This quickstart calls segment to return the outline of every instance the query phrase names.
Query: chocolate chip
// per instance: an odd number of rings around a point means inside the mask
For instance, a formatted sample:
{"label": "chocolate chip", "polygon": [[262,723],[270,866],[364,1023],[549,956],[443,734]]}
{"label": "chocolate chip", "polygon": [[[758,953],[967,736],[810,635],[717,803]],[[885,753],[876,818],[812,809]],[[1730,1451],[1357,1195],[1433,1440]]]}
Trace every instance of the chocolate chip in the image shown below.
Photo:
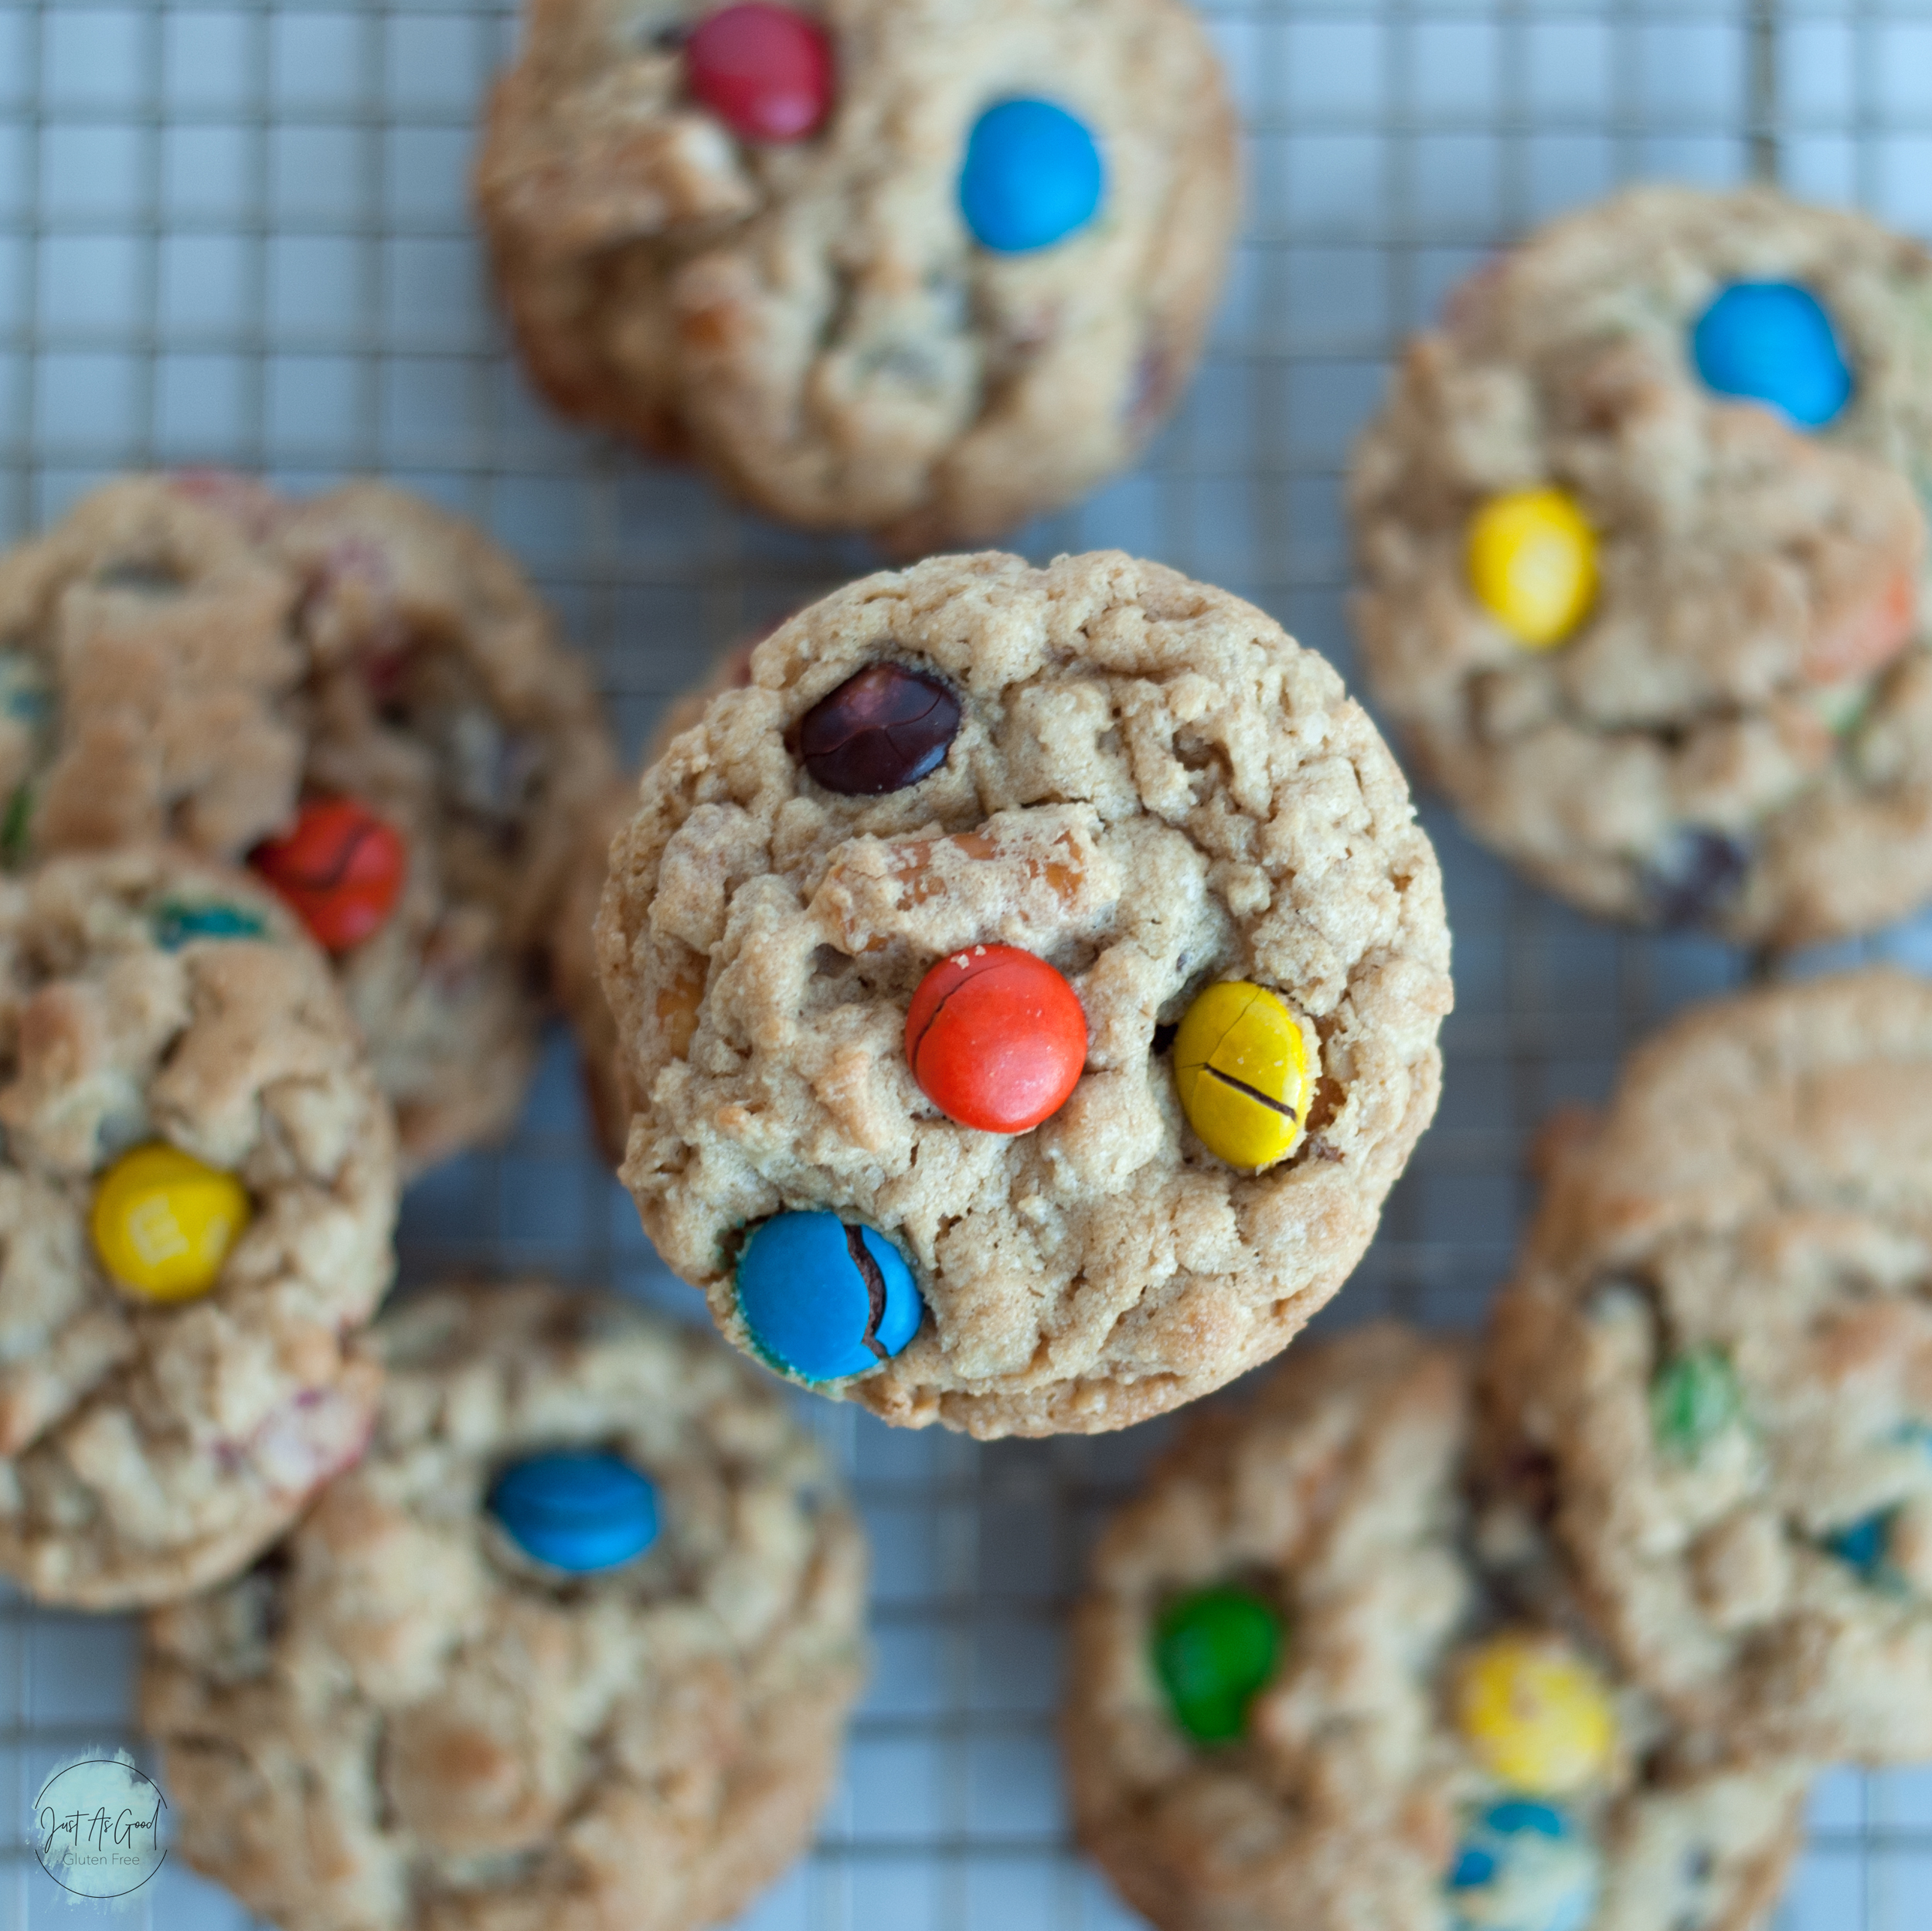
{"label": "chocolate chip", "polygon": [[893,664],[879,664],[856,674],[808,712],[798,726],[794,750],[811,776],[827,790],[845,795],[875,795],[896,791],[920,782],[942,764],[958,728],[961,711],[956,695],[936,678]]}
{"label": "chocolate chip", "polygon": [[1748,848],[1733,837],[1709,828],[1688,827],[1674,831],[1645,866],[1645,881],[1651,916],[1665,927],[1680,928],[1702,923],[1719,913],[1736,895],[1751,862]]}

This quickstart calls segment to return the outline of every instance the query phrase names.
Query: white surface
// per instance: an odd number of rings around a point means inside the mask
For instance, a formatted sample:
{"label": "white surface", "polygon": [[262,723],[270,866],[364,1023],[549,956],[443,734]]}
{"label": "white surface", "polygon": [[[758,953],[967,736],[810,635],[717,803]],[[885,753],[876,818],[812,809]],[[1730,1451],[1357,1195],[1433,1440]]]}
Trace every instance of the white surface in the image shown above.
{"label": "white surface", "polygon": [[[175,5],[0,0],[0,538],[34,527],[106,473],[157,461],[259,466],[297,489],[379,469],[485,522],[526,563],[600,666],[628,743],[719,646],[870,561],[861,548],[811,541],[731,514],[695,476],[659,471],[552,423],[520,386],[485,294],[463,196],[474,105],[510,33],[503,3]],[[1379,386],[1390,345],[1487,247],[1535,217],[1646,172],[1723,181],[1743,172],[1747,116],[1743,5],[1600,0],[1212,0],[1207,12],[1250,121],[1250,213],[1213,355],[1185,410],[1140,472],[1025,540],[1032,553],[1109,543],[1142,550],[1250,596],[1347,667],[1337,463]],[[876,1540],[876,1675],[818,1851],[747,1921],[765,1931],[1096,1931],[1131,1923],[1064,1845],[1052,1736],[1059,1622],[1092,1522],[1162,1435],[981,1448],[941,1435],[913,1437],[813,1404],[856,1481]],[[1467,1325],[1504,1266],[1526,1198],[1518,1165],[1527,1134],[1554,1101],[1604,1093],[1621,1046],[1682,1000],[1735,980],[1744,962],[1712,946],[1617,939],[1515,882],[1433,811],[1458,936],[1445,1104],[1336,1321],[1389,1307]],[[691,1313],[694,1300],[656,1268],[625,1199],[587,1158],[567,1049],[560,1039],[513,1147],[450,1168],[415,1190],[404,1217],[406,1272],[418,1280],[458,1262],[615,1279]],[[1781,27],[1785,178],[1805,192],[1855,199],[1906,227],[1932,231],[1932,6],[1790,2]],[[132,1644],[126,1623],[0,1607],[0,1931],[74,1923],[27,1849],[27,1804],[54,1760],[124,1734]],[[1932,1921],[1932,1773],[1822,1783],[1809,1851],[1779,1931],[1923,1931]],[[170,1862],[130,1930],[231,1931],[243,1914]],[[1893,947],[1932,964],[1932,937]]]}

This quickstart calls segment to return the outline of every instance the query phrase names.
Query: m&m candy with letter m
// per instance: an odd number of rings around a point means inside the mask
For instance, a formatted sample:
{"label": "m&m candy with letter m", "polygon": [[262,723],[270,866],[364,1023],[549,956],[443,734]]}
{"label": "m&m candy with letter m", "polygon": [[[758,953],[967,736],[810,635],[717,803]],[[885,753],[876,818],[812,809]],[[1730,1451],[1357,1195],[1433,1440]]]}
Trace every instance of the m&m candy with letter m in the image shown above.
{"label": "m&m candy with letter m", "polygon": [[234,1175],[209,1166],[167,1143],[156,1142],[128,1151],[107,1170],[96,1188],[90,1228],[101,1264],[116,1283],[138,1298],[162,1302],[189,1300],[205,1294],[214,1286],[233,1246],[247,1226],[253,1211],[247,1190]]}

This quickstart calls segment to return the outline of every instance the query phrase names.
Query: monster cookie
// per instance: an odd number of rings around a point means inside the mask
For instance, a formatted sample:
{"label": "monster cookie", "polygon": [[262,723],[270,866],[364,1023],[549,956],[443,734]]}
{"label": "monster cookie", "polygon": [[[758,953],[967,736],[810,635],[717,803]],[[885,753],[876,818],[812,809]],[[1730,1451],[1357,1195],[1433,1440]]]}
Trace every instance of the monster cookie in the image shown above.
{"label": "monster cookie", "polygon": [[1217,63],[1191,12],[1173,0],[810,1],[801,7],[676,0],[532,0],[523,53],[495,90],[475,185],[500,289],[531,372],[557,406],[671,453],[693,454],[757,508],[808,527],[869,529],[903,552],[985,539],[1076,497],[1128,462],[1176,396],[1196,360],[1230,249],[1236,195],[1235,126]]}
{"label": "monster cookie", "polygon": [[160,1743],[184,1855],[286,1931],[686,1931],[730,1917],[803,1849],[832,1776],[844,1719],[862,1676],[863,1543],[819,1453],[787,1415],[782,1396],[712,1340],[610,1300],[526,1286],[437,1292],[399,1307],[372,1334],[389,1376],[371,1453],[332,1484],[279,1551],[229,1589],[151,1618],[140,1701],[143,1724]]}
{"label": "monster cookie", "polygon": [[521,1101],[533,1057],[547,957],[573,861],[615,777],[615,763],[587,668],[559,644],[544,610],[510,560],[468,525],[396,491],[363,483],[289,508],[275,526],[274,552],[303,589],[299,628],[310,671],[304,695],[306,798],[284,838],[257,852],[256,862],[334,954],[347,1000],[369,1037],[377,1074],[396,1107],[406,1163],[413,1169],[507,1129]]}
{"label": "monster cookie", "polygon": [[1393,760],[1329,667],[1252,607],[1158,566],[1100,553],[1036,569],[1002,555],[943,559],[861,581],[794,617],[757,648],[750,686],[722,694],[645,774],[634,818],[614,841],[597,937],[634,1117],[623,1175],[668,1264],[705,1291],[723,1331],[774,1365],[910,1426],[938,1421],[981,1435],[1116,1428],[1195,1398],[1279,1350],[1348,1276],[1436,1102],[1449,951],[1437,868]]}
{"label": "monster cookie", "polygon": [[291,627],[300,586],[263,551],[260,539],[277,506],[270,492],[236,478],[226,482],[221,508],[165,478],[127,478],[96,491],[42,537],[0,557],[0,858],[16,867],[26,855],[169,838],[223,857],[238,857],[284,821],[300,782],[304,744],[294,702],[305,661]]}
{"label": "monster cookie", "polygon": [[372,1417],[377,1370],[352,1342],[390,1280],[396,1181],[393,1127],[325,964],[270,895],[245,876],[149,849],[60,858],[0,882],[0,993],[7,1013],[0,1067],[0,1213],[8,1263],[0,1272],[0,1569],[43,1600],[103,1608],[168,1599],[223,1579],[279,1534],[321,1482],[360,1451]]}
{"label": "monster cookie", "polygon": [[1692,1011],[1636,1054],[1594,1133],[1573,1132],[1554,1154],[1548,1191],[1512,1285],[1495,1311],[1492,1380],[1523,1456],[1553,1467],[1560,1504],[1555,1519],[1597,1618],[1628,1669],[1692,1722],[1722,1728],[1744,1746],[1879,1763],[1932,1756],[1932,987],[1887,969],[1750,994]]}
{"label": "monster cookie", "polygon": [[1556,222],[1457,291],[1442,328],[1410,346],[1384,410],[1358,446],[1350,490],[1362,586],[1355,613],[1367,675],[1425,775],[1447,791],[1475,833],[1555,890],[1596,913],[1783,947],[1872,929],[1932,899],[1932,652],[1918,617],[1927,543],[1920,499],[1932,482],[1932,256],[1855,214],[1804,207],[1771,191],[1648,188]]}
{"label": "monster cookie", "polygon": [[1165,1931],[1743,1931],[1767,1912],[1798,1841],[1804,1770],[1785,1762],[1723,1764],[1609,1671],[1578,1625],[1535,1521],[1507,1485],[1489,1485],[1477,1458],[1469,1371],[1458,1351],[1386,1324],[1294,1351],[1247,1409],[1199,1419],[1103,1536],[1088,1593],[1076,1610],[1064,1740],[1077,1833],[1131,1905]]}

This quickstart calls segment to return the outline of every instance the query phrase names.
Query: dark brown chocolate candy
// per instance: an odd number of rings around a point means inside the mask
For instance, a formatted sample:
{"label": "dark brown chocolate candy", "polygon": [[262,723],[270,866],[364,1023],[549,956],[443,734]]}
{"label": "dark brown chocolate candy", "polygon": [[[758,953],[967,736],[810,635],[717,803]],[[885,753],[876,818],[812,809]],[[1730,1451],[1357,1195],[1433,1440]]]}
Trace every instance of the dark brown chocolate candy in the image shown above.
{"label": "dark brown chocolate candy", "polygon": [[1696,926],[1718,916],[1740,888],[1750,864],[1750,850],[1733,837],[1707,828],[1679,827],[1649,862],[1645,879],[1652,916],[1662,926],[1679,930]]}
{"label": "dark brown chocolate candy", "polygon": [[906,788],[928,776],[943,763],[961,722],[961,706],[955,695],[937,678],[886,662],[871,666],[848,680],[807,712],[798,727],[794,751],[811,777],[827,790],[846,795],[876,795]]}

